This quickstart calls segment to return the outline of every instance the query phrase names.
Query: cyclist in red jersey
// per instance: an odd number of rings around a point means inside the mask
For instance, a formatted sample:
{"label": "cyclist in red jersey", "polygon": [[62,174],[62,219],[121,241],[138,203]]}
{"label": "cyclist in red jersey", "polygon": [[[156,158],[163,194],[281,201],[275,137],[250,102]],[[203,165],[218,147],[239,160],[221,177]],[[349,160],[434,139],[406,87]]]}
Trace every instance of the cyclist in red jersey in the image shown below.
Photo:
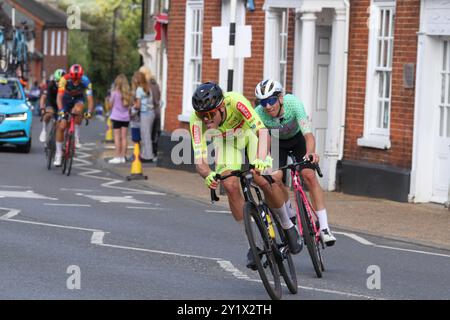
{"label": "cyclist in red jersey", "polygon": [[[64,137],[64,131],[67,125],[66,114],[72,112],[81,115],[83,114],[84,104],[84,95],[86,95],[88,103],[88,111],[83,116],[88,119],[91,118],[94,108],[94,102],[92,92],[92,85],[88,77],[84,75],[84,72],[82,66],[78,64],[74,64],[70,68],[69,72],[60,79],[58,86],[57,104],[58,110],[58,125],[56,135],[56,149],[54,165],[57,166],[61,166],[62,158],[62,152]],[[79,126],[82,120],[82,117],[76,117],[75,121],[76,125],[75,130],[76,142],[76,146],[80,147],[78,135],[79,135]]]}

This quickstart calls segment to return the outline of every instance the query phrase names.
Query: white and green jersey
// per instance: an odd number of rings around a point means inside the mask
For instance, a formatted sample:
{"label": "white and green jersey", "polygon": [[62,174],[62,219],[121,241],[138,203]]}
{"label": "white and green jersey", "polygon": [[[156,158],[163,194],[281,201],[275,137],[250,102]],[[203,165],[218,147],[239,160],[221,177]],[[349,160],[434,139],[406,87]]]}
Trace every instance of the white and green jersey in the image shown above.
{"label": "white and green jersey", "polygon": [[285,94],[283,103],[284,113],[279,117],[274,118],[266,113],[261,105],[256,106],[256,111],[266,127],[271,130],[279,130],[279,139],[284,140],[292,138],[300,131],[304,135],[311,132],[311,124],[306,113],[302,102],[292,94]]}

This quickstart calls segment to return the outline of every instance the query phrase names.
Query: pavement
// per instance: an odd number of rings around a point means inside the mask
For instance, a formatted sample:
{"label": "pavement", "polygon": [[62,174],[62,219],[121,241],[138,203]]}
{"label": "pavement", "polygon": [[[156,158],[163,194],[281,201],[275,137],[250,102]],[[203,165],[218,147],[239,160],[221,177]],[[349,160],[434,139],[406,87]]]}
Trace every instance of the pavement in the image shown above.
{"label": "pavement", "polygon": [[[441,204],[428,203],[422,204],[393,202],[389,200],[350,195],[337,192],[325,192],[326,204],[328,215],[328,220],[332,231],[337,230],[356,232],[443,249],[450,250],[450,211]],[[152,163],[142,163],[143,174],[147,176],[148,180],[133,180],[134,183],[181,197],[191,199],[210,204],[210,192],[205,186],[203,180],[198,174],[180,170],[161,168]],[[106,162],[114,156],[114,149],[113,144],[101,144],[96,151],[95,157],[97,165],[125,180],[131,171],[131,162],[113,165]],[[210,206],[212,210],[229,210],[228,202],[224,194],[219,201]],[[132,150],[130,149],[127,156],[131,156]],[[294,198],[292,191],[290,198]]]}

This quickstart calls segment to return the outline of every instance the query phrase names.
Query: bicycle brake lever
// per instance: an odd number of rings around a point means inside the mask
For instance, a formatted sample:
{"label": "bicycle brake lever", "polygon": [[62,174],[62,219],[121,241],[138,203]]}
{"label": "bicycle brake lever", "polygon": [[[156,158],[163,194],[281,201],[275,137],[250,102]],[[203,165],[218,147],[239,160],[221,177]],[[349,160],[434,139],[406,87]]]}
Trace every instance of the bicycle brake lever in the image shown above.
{"label": "bicycle brake lever", "polygon": [[318,174],[321,179],[323,176],[322,172],[318,164],[316,164],[316,169]]}
{"label": "bicycle brake lever", "polygon": [[217,192],[213,189],[210,189],[211,201],[212,205],[215,201],[216,202],[220,200],[216,193]]}
{"label": "bicycle brake lever", "polygon": [[[210,193],[211,201],[212,204],[215,202],[219,201],[220,199],[217,195],[215,189],[210,189]],[[214,177],[214,180],[220,180],[221,177],[220,174],[216,174]]]}

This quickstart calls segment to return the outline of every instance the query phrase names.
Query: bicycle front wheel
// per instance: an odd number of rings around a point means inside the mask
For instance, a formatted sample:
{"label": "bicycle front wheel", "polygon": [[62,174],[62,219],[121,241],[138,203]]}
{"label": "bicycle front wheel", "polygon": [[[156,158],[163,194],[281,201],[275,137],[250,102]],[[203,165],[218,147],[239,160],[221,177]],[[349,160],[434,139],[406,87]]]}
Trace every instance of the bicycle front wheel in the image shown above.
{"label": "bicycle front wheel", "polygon": [[273,300],[277,300],[281,299],[282,293],[280,275],[277,263],[273,252],[272,241],[268,234],[266,226],[253,203],[247,202],[244,207],[244,218],[245,228],[250,247],[261,279],[268,294]]}
{"label": "bicycle front wheel", "polygon": [[274,217],[275,222],[277,231],[276,234],[277,255],[278,255],[277,259],[279,270],[284,280],[287,287],[292,294],[296,294],[298,291],[298,285],[296,272],[295,268],[286,237],[278,218]]}
{"label": "bicycle front wheel", "polygon": [[318,278],[322,278],[322,265],[319,245],[316,241],[316,237],[315,236],[313,227],[310,220],[303,202],[301,198],[297,193],[296,198],[297,205],[299,212],[303,234],[304,241],[308,249],[309,254],[316,274]]}
{"label": "bicycle front wheel", "polygon": [[67,144],[68,149],[67,156],[68,156],[67,161],[67,176],[69,176],[71,172],[73,160],[75,152],[75,141],[74,136],[72,133],[68,138],[68,146]]}
{"label": "bicycle front wheel", "polygon": [[[47,169],[50,170],[54,159],[56,149],[55,140],[55,130],[53,127],[50,131],[48,138],[47,136],[46,151]],[[53,126],[54,128],[54,123]]]}

